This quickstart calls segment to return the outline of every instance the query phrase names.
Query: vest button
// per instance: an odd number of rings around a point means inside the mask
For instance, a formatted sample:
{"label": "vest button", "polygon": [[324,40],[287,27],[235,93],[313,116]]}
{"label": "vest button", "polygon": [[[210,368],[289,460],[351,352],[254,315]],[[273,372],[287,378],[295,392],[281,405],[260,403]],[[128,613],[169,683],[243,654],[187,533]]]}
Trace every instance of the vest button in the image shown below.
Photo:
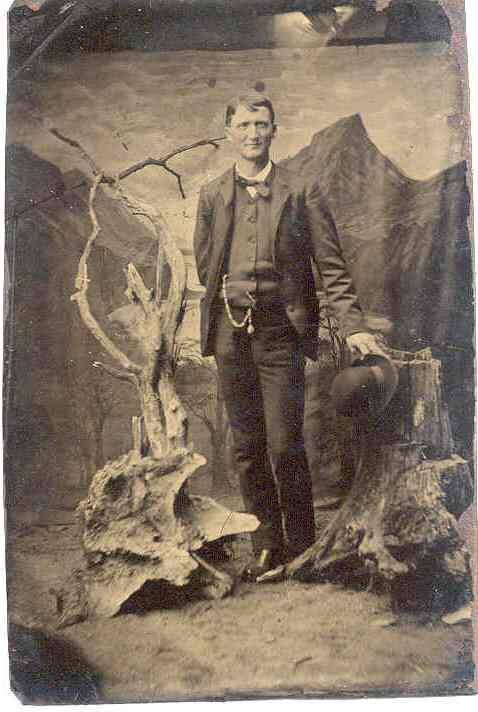
{"label": "vest button", "polygon": [[250,215],[248,219],[249,222],[252,223],[256,223],[257,221],[257,219],[255,215]]}

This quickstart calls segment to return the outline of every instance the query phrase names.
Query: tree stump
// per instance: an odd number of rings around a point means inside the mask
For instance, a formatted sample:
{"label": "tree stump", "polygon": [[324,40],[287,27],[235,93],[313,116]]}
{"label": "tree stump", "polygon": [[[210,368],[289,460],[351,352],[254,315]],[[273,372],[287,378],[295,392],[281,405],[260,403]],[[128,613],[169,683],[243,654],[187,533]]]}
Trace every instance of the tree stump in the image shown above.
{"label": "tree stump", "polygon": [[399,386],[391,402],[375,423],[353,423],[347,446],[353,450],[354,475],[350,490],[342,506],[315,544],[283,569],[270,573],[268,581],[280,575],[295,576],[307,575],[317,579],[338,579],[348,581],[366,574],[373,582],[389,582],[395,605],[441,614],[471,599],[471,579],[468,553],[458,531],[457,520],[473,499],[472,481],[468,464],[455,453],[447,409],[442,400],[441,363],[426,349],[415,354],[392,350],[391,355],[399,372]]}

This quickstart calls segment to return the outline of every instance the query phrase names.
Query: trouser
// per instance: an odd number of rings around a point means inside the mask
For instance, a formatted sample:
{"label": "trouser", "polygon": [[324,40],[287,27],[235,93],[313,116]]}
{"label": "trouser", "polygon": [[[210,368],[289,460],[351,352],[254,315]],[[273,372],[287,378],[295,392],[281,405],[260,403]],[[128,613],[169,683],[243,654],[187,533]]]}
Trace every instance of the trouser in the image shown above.
{"label": "trouser", "polygon": [[[283,308],[260,308],[253,313],[254,335],[248,335],[245,328],[239,329],[232,326],[222,304],[217,313],[215,340],[215,352],[219,381],[232,431],[234,460],[238,473],[241,491],[246,510],[256,515],[262,524],[252,536],[253,547],[256,554],[265,548],[273,550],[280,558],[289,560],[301,553],[314,542],[314,517],[311,480],[303,440],[304,391],[305,385],[304,367],[305,362],[296,333]],[[245,316],[243,309],[232,309],[237,322]]]}

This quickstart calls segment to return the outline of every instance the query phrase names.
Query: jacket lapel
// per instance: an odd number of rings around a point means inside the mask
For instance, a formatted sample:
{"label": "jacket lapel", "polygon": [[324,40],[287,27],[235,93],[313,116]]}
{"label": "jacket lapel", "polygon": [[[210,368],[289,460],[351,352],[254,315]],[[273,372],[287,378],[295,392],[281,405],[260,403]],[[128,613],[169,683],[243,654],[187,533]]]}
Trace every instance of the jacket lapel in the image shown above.
{"label": "jacket lapel", "polygon": [[270,231],[273,241],[273,259],[275,264],[278,236],[278,230],[281,217],[285,206],[291,194],[291,190],[282,173],[281,168],[274,164],[274,175],[271,198],[271,216]]}
{"label": "jacket lapel", "polygon": [[232,209],[232,205],[234,197],[234,167],[232,167],[224,174],[220,185],[219,192],[223,199],[224,204],[227,208]]}

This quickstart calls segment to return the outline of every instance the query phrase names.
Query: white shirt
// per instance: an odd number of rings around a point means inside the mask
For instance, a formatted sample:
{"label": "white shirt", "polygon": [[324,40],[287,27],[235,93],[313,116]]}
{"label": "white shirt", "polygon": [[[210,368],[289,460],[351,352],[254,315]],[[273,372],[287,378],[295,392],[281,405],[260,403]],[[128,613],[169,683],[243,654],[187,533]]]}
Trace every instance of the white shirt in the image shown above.
{"label": "white shirt", "polygon": [[[245,176],[241,173],[236,164],[235,169],[236,175],[246,180],[251,180],[259,182],[263,182],[266,181],[272,169],[272,162],[273,161],[269,160],[266,166],[259,173],[254,176]],[[255,197],[256,192],[253,186],[248,186],[247,190],[251,196],[251,197]]]}

